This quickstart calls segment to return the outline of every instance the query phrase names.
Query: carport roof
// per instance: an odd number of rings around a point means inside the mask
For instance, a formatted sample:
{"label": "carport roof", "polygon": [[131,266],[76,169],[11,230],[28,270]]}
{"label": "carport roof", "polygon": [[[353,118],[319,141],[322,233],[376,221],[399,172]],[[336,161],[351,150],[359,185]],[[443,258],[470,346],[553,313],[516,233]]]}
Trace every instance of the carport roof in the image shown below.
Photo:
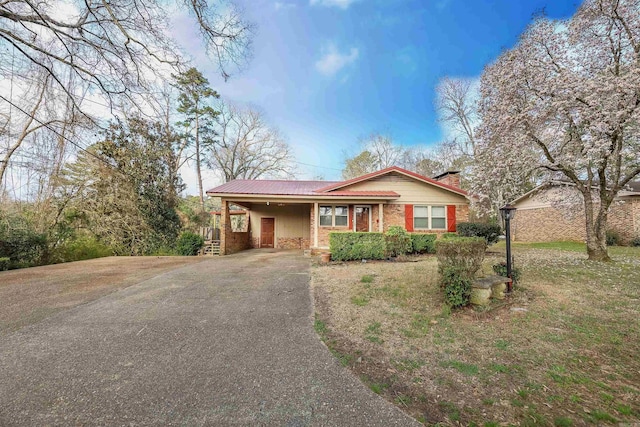
{"label": "carport roof", "polygon": [[209,190],[208,189],[207,194],[235,194],[268,195],[317,195],[316,190],[331,184],[337,184],[337,182],[329,181],[308,181],[286,180],[248,180],[236,179]]}

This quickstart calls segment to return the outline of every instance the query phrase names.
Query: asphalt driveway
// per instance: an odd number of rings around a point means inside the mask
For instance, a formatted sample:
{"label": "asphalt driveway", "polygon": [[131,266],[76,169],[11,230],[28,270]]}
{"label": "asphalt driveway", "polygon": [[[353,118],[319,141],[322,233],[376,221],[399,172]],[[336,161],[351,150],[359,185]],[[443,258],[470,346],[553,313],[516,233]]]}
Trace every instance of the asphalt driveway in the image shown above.
{"label": "asphalt driveway", "polygon": [[39,322],[0,337],[0,425],[261,425],[298,426],[315,425],[392,426],[419,425],[415,421],[370,391],[335,359],[318,339],[312,327],[312,305],[309,290],[309,261],[298,252],[255,251],[210,260],[176,269],[85,304],[55,314]]}

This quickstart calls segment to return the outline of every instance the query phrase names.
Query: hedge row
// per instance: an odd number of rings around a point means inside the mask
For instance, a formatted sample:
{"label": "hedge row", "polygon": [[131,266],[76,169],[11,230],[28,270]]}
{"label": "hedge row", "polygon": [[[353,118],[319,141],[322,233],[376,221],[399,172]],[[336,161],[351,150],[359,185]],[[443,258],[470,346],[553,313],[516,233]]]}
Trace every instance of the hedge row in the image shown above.
{"label": "hedge row", "polygon": [[331,258],[337,261],[342,261],[368,259],[383,259],[388,256],[396,256],[408,253],[435,253],[436,234],[408,233],[401,227],[390,229],[387,234],[370,232],[333,232],[329,234]]}
{"label": "hedge row", "polygon": [[384,259],[386,252],[385,237],[383,233],[367,232],[333,232],[329,234],[331,258],[338,261],[344,261],[366,259]]}
{"label": "hedge row", "polygon": [[412,251],[415,253],[427,253],[431,254],[435,253],[435,244],[437,236],[436,234],[415,233],[410,235],[411,239],[412,247]]}

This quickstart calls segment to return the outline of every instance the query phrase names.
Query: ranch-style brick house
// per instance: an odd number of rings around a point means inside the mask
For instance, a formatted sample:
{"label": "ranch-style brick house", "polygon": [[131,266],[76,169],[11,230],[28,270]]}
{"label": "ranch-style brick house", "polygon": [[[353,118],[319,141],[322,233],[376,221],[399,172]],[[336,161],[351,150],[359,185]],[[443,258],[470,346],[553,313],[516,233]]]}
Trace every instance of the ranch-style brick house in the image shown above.
{"label": "ranch-style brick house", "polygon": [[[564,240],[569,241],[585,241],[586,236],[584,208],[566,200],[567,189],[576,193],[570,199],[581,200],[579,195],[573,184],[563,181],[552,181],[537,187],[510,203],[518,210],[511,224],[513,240],[524,242],[543,242]],[[610,207],[607,221],[608,229],[616,231],[619,235],[622,244],[628,244],[635,238],[640,236],[640,181],[630,182],[626,189],[620,192]]]}
{"label": "ranch-style brick house", "polygon": [[[329,233],[339,231],[384,232],[391,226],[403,226],[410,232],[435,233],[454,232],[457,223],[467,221],[469,216],[469,202],[467,192],[459,188],[459,172],[449,172],[430,178],[395,166],[345,181],[248,180],[234,180],[207,191],[208,196],[221,197],[220,244],[220,253],[224,255],[250,248],[269,248],[322,250],[329,248]],[[243,231],[232,231],[229,208],[232,204],[246,209],[248,220]]]}

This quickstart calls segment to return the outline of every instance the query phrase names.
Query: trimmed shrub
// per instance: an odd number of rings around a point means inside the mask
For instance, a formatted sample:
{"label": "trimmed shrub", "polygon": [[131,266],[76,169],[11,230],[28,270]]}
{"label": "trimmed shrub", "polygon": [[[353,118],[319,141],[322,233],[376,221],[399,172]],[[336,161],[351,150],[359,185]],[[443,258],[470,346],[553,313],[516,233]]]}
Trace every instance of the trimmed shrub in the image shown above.
{"label": "trimmed shrub", "polygon": [[465,272],[455,267],[447,267],[443,269],[441,277],[441,286],[444,291],[444,296],[446,304],[452,308],[458,308],[463,307],[469,304],[472,286],[472,279],[466,276]]}
{"label": "trimmed shrub", "polygon": [[410,235],[413,253],[424,253],[435,254],[435,242],[438,234],[414,233]]}
{"label": "trimmed shrub", "polygon": [[338,261],[343,261],[367,259],[384,259],[386,251],[385,237],[382,233],[372,232],[333,232],[329,234],[331,258]]}
{"label": "trimmed shrub", "polygon": [[[507,265],[505,260],[499,263],[492,266],[494,272],[499,275],[504,277],[508,277],[507,274]],[[513,284],[516,284],[519,280],[521,276],[521,272],[520,269],[512,265],[512,278]]]}
{"label": "trimmed shrub", "polygon": [[488,245],[494,244],[498,242],[501,233],[501,229],[499,225],[495,224],[481,223],[463,222],[457,224],[457,231],[460,236],[469,237],[483,237],[486,241]]}
{"label": "trimmed shrub", "polygon": [[638,247],[640,247],[640,236],[636,237],[631,241],[631,246]]}
{"label": "trimmed shrub", "polygon": [[438,259],[438,270],[441,275],[448,269],[455,269],[459,274],[472,281],[476,272],[481,268],[487,246],[485,239],[480,237],[460,237],[452,239],[450,238],[441,239],[436,241],[436,252]]}
{"label": "trimmed shrub", "polygon": [[613,230],[607,230],[606,233],[606,245],[609,246],[618,246],[621,240],[619,233]]}
{"label": "trimmed shrub", "polygon": [[204,243],[204,238],[197,234],[188,231],[182,233],[179,237],[176,242],[176,252],[178,255],[189,256],[193,256],[197,255],[199,250],[203,247]]}
{"label": "trimmed shrub", "polygon": [[461,237],[456,233],[446,232],[448,233],[444,233],[439,236],[443,239],[449,239]]}
{"label": "trimmed shrub", "polygon": [[9,269],[9,266],[10,258],[6,257],[0,257],[0,271],[5,271]]}
{"label": "trimmed shrub", "polygon": [[391,226],[385,234],[386,254],[389,256],[396,257],[400,255],[404,255],[412,251],[412,244],[410,235],[402,226]]}

